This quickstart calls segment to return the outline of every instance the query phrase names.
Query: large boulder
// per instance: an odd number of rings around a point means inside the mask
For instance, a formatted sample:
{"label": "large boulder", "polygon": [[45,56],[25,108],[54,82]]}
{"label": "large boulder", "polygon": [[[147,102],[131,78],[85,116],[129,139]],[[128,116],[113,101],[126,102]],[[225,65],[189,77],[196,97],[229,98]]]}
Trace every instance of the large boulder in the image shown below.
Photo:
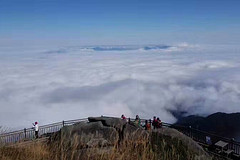
{"label": "large boulder", "polygon": [[109,145],[113,145],[117,143],[119,137],[118,133],[115,128],[111,127],[104,126],[101,121],[98,121],[94,122],[88,122],[90,123],[83,122],[77,123],[73,125],[69,126],[65,126],[51,138],[52,140],[56,142],[57,141],[62,143],[60,144],[64,144],[64,146],[70,146],[85,147],[104,146]]}
{"label": "large boulder", "polygon": [[140,139],[144,139],[148,138],[149,134],[149,132],[145,130],[141,127],[137,125],[134,123],[128,123],[124,126],[123,133],[123,138],[124,140],[128,140],[128,141],[130,140],[135,141]]}
{"label": "large boulder", "polygon": [[128,122],[119,118],[105,117],[89,117],[88,119],[90,123],[95,122],[99,122],[100,120],[104,126],[111,127],[115,128],[118,133],[118,143],[120,143],[124,140],[133,140],[133,141],[141,138],[146,137],[148,136],[148,132],[144,130],[143,129],[141,126],[137,125],[136,124],[132,122]]}
{"label": "large boulder", "polygon": [[119,118],[105,117],[101,116],[103,117],[89,117],[88,120],[90,122],[100,122],[98,121],[102,122],[103,125],[109,127],[113,127],[117,129],[118,130],[122,131],[122,130],[124,126],[127,122],[126,121]]}
{"label": "large boulder", "polygon": [[[108,157],[121,155],[127,159],[135,159],[134,154],[143,156],[145,154],[151,157],[152,155],[156,159],[178,159],[182,160],[189,159],[195,159],[204,160],[211,159],[205,151],[195,141],[174,129],[164,127],[158,130],[146,131],[140,126],[132,122],[127,122],[119,118],[101,117],[88,117],[89,122],[82,122],[69,126],[65,126],[58,132],[51,136],[50,142],[53,146],[49,148],[54,148],[56,155],[62,155],[63,151],[66,155],[67,159],[89,159],[89,156],[98,157],[106,156],[108,160],[110,158]],[[79,158],[72,158],[72,156],[77,157]]]}
{"label": "large boulder", "polygon": [[158,146],[159,146],[163,144],[165,145],[163,149],[168,148],[176,149],[176,152],[179,152],[180,159],[184,159],[187,155],[193,155],[191,156],[195,159],[202,160],[206,160],[211,159],[211,158],[198,143],[193,140],[189,137],[180,132],[175,129],[170,128],[166,127],[162,127],[161,129],[155,130],[152,133],[151,139],[152,143]]}
{"label": "large boulder", "polygon": [[141,127],[132,122],[128,123],[126,121],[119,118],[105,117],[90,117],[88,118],[89,122],[80,122],[70,126],[65,126],[58,132],[51,136],[50,141],[54,142],[58,141],[59,142],[65,146],[77,146],[83,148],[83,147],[106,146],[112,146],[116,144],[120,144],[123,140],[131,140],[136,141],[134,140],[140,139],[144,137],[148,137],[149,133],[146,131]]}

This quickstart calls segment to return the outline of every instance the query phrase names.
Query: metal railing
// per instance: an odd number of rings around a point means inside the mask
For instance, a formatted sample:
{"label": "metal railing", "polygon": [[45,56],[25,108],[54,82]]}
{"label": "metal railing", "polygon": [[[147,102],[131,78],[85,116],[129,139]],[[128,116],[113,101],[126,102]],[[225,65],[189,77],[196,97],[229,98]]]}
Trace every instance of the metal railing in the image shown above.
{"label": "metal railing", "polygon": [[[164,123],[161,124],[165,127],[173,128],[177,130],[191,138],[195,141],[204,145],[209,146],[211,145],[206,141],[206,137],[210,137],[212,145],[213,144],[214,144],[220,140],[228,143],[227,149],[232,149],[234,154],[240,155],[240,142],[233,141],[232,139],[224,137],[219,136],[211,133],[205,132],[200,130],[185,126],[177,125],[162,122]],[[24,141],[27,141],[35,138],[35,134],[34,129],[30,128],[25,129],[12,132],[1,134],[0,135],[0,144],[11,144]],[[87,117],[82,119],[71,120],[40,126],[39,129],[39,135],[41,136],[59,131],[63,126],[72,125],[79,122],[86,122],[88,121]],[[146,119],[141,119],[141,124],[145,124],[144,123]],[[130,119],[130,121],[134,121],[134,119]]]}
{"label": "metal railing", "polygon": [[[208,146],[209,146],[213,145],[219,141],[222,141],[228,143],[228,144],[225,149],[228,150],[228,149],[234,151],[232,152],[240,156],[240,142],[238,142],[232,139],[224,137],[218,135],[203,131],[193,128],[185,126],[175,125],[164,123],[163,122],[163,126],[165,126],[173,128],[181,132],[191,138],[195,141],[205,145]],[[206,137],[209,137],[210,141],[207,141]]]}
{"label": "metal railing", "polygon": [[[0,134],[0,144],[4,145],[7,144],[11,144],[24,141],[30,140],[35,138],[35,132],[33,128],[24,128],[24,129],[16,131]],[[87,118],[83,118],[85,119],[80,119],[64,121],[56,123],[40,126],[39,127],[39,136],[44,136],[42,135],[53,133],[58,131],[64,126],[68,125],[72,125],[79,122],[83,122],[87,121]]]}
{"label": "metal railing", "polygon": [[[199,143],[208,147],[209,148],[214,147],[214,144],[218,142],[218,141],[222,141],[228,143],[228,144],[225,149],[228,150],[228,149],[233,151],[234,154],[240,155],[240,142],[235,141],[232,139],[224,137],[214,134],[196,129],[189,126],[185,126],[172,124],[168,123],[162,122],[162,126],[171,128],[175,129]],[[142,125],[145,123],[146,119],[141,119],[141,123]],[[211,143],[208,142],[206,138],[207,137],[209,137],[211,141]],[[134,119],[129,119],[132,121],[134,121]]]}

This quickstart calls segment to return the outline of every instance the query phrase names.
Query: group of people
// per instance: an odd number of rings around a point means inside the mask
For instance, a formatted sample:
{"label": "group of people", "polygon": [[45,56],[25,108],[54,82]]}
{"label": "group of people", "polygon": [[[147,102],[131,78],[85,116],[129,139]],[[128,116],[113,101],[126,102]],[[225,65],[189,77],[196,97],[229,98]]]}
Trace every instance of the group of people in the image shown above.
{"label": "group of people", "polygon": [[[144,130],[148,130],[160,128],[162,127],[162,123],[159,117],[157,119],[154,115],[153,120],[149,119],[150,120],[145,120],[145,124],[143,125],[142,125],[140,117],[137,114],[136,117],[134,121],[135,124],[144,128],[146,129]],[[35,138],[37,138],[40,136],[38,135],[39,129],[38,122],[34,122],[36,123],[33,123],[33,128],[35,132]],[[121,119],[122,119],[126,121],[127,121],[127,118],[123,115],[122,114]],[[130,122],[130,119],[129,120]]]}
{"label": "group of people", "polygon": [[[158,116],[157,119],[155,115],[153,118],[153,121],[152,119],[146,120],[145,119],[145,123],[146,124],[142,125],[140,117],[137,115],[136,116],[136,117],[134,121],[135,124],[142,127],[146,130],[157,129],[162,127],[162,122]],[[127,119],[123,114],[121,117],[121,119],[122,119],[126,121],[127,121]],[[128,120],[129,122],[130,120],[130,119]]]}

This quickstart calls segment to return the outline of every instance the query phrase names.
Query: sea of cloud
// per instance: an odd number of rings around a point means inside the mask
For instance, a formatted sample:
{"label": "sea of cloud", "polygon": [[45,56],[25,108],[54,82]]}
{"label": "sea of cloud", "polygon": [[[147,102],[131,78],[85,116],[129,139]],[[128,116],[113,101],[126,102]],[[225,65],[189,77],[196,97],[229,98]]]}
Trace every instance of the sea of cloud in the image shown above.
{"label": "sea of cloud", "polygon": [[155,115],[160,117],[163,121],[173,123],[176,119],[171,112],[185,113],[187,115],[192,114],[207,115],[216,112],[240,112],[240,47],[233,45],[191,45],[184,43],[179,45],[135,46],[104,46],[82,47],[77,46],[69,47],[43,48],[45,47],[0,48],[0,126],[6,126],[12,128],[29,127],[32,122],[39,121],[40,125],[64,120],[103,115],[112,116],[120,116],[124,114],[128,117],[133,117],[137,114],[143,118],[150,118]]}

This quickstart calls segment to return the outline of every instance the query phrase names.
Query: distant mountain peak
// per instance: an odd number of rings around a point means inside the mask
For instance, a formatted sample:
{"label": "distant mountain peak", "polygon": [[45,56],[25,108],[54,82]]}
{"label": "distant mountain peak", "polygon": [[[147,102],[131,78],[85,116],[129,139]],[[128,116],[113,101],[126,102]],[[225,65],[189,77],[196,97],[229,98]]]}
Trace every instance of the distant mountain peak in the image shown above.
{"label": "distant mountain peak", "polygon": [[228,113],[218,112],[205,117],[204,117],[196,115],[192,115],[180,118],[177,122],[176,124],[181,125],[187,126],[191,126],[194,128],[195,128],[208,132],[216,134],[230,138],[234,138],[239,141],[240,141],[240,117],[240,113]]}

